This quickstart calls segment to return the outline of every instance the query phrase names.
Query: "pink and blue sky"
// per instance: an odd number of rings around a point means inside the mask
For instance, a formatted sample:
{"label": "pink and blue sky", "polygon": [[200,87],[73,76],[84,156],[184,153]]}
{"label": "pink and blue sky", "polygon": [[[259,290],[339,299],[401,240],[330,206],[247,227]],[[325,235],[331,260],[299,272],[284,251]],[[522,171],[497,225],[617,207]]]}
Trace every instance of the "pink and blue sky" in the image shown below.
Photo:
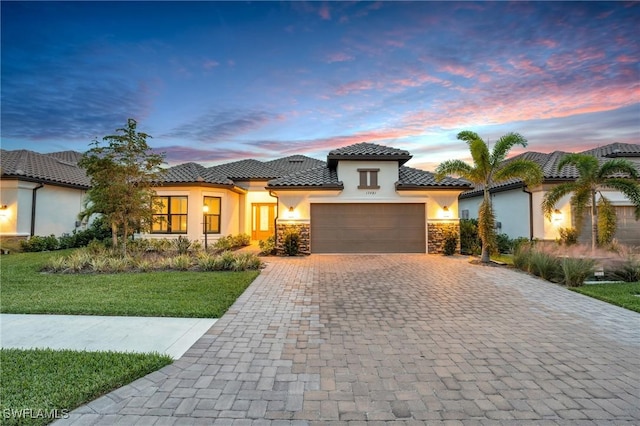
{"label": "pink and blue sky", "polygon": [[299,153],[323,159],[329,150],[354,143],[370,142],[408,150],[415,156],[408,165],[431,170],[446,159],[468,157],[466,146],[455,138],[460,130],[472,130],[491,142],[510,131],[522,133],[529,141],[528,151],[582,150],[614,142],[640,143],[640,2],[112,2],[1,2],[1,143],[3,149],[28,149],[40,152],[67,150],[87,151],[92,140],[115,132],[129,117],[137,119],[140,130],[152,135],[150,146],[165,153],[168,164],[194,161],[206,166],[247,158],[266,160]]}

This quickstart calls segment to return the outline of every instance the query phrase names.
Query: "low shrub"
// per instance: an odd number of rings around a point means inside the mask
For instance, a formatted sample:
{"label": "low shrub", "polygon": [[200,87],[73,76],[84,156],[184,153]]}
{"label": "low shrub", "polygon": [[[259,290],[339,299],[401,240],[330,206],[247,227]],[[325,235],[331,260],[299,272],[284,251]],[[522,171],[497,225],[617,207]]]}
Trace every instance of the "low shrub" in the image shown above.
{"label": "low shrub", "polygon": [[237,247],[244,247],[250,245],[251,239],[249,235],[247,234],[237,234],[239,235],[232,236],[232,245],[234,248]]}
{"label": "low shrub", "polygon": [[52,251],[59,248],[59,243],[58,239],[53,234],[45,237],[33,235],[27,240],[22,240],[20,243],[22,250],[28,252]]}
{"label": "low shrub", "polygon": [[560,282],[562,279],[562,273],[560,261],[556,256],[540,250],[531,250],[529,253],[529,272],[546,280],[554,282]]}
{"label": "low shrub", "polygon": [[275,236],[271,236],[264,240],[260,240],[258,243],[260,250],[260,254],[265,255],[269,255],[274,254],[276,249]]}
{"label": "low shrub", "polygon": [[447,230],[444,235],[444,240],[443,251],[444,255],[450,256],[455,254],[457,248],[458,242],[458,233],[452,230]]}
{"label": "low shrub", "polygon": [[283,250],[285,255],[291,256],[295,256],[299,254],[300,234],[296,229],[289,229],[285,234],[283,240]]}
{"label": "low shrub", "polygon": [[225,251],[217,256],[217,270],[232,270],[234,266],[235,261],[235,257],[233,252],[229,251]]}
{"label": "low shrub", "polygon": [[253,254],[249,253],[243,253],[236,256],[231,269],[234,271],[255,270],[261,268],[261,262],[259,258]]}
{"label": "low shrub", "polygon": [[189,249],[191,246],[191,242],[188,238],[181,235],[178,238],[173,240],[173,244],[174,248],[177,252],[179,255],[188,253]]}
{"label": "low shrub", "polygon": [[559,236],[558,243],[561,245],[569,246],[577,244],[578,242],[579,233],[577,229],[570,227],[565,228],[559,228],[558,233],[559,231]]}
{"label": "low shrub", "polygon": [[180,255],[174,257],[172,260],[172,265],[173,269],[181,270],[184,271],[188,270],[191,266],[192,262],[191,258],[192,257],[187,254],[178,254]]}
{"label": "low shrub", "polygon": [[513,263],[514,267],[524,271],[529,271],[530,267],[530,259],[532,248],[532,244],[521,244],[517,246],[514,250],[513,259]]}
{"label": "low shrub", "polygon": [[560,263],[562,274],[562,283],[569,287],[576,287],[581,286],[588,277],[593,275],[595,270],[595,262],[593,259],[583,258],[577,258],[565,257]]}
{"label": "low shrub", "polygon": [[213,245],[215,249],[220,251],[231,250],[233,247],[233,237],[231,236],[222,236]]}
{"label": "low shrub", "polygon": [[618,279],[627,282],[636,282],[640,281],[640,257],[632,255],[628,255],[622,262],[617,265],[612,274],[614,279]]}
{"label": "low shrub", "polygon": [[462,254],[473,255],[480,254],[482,245],[477,230],[477,219],[460,219],[460,250]]}

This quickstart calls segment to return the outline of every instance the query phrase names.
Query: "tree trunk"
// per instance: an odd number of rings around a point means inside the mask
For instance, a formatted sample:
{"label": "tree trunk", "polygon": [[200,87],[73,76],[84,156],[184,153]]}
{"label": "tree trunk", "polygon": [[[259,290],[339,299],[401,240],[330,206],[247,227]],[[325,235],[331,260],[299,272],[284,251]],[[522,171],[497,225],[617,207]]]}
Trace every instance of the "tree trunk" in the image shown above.
{"label": "tree trunk", "polygon": [[123,257],[126,256],[127,250],[128,227],[128,225],[126,219],[123,224],[123,232],[124,236],[123,239],[122,251]]}
{"label": "tree trunk", "polygon": [[598,230],[597,223],[597,211],[596,198],[596,194],[595,190],[592,192],[591,211],[592,231],[591,229],[592,239],[592,254],[595,254],[597,243]]}
{"label": "tree trunk", "polygon": [[112,236],[112,244],[113,248],[117,248],[118,243],[117,230],[118,229],[116,224],[112,222],[111,224]]}
{"label": "tree trunk", "polygon": [[490,195],[485,186],[483,203],[480,208],[479,217],[479,231],[482,243],[481,262],[486,264],[490,263],[491,238],[493,222],[488,216],[492,216],[492,209]]}

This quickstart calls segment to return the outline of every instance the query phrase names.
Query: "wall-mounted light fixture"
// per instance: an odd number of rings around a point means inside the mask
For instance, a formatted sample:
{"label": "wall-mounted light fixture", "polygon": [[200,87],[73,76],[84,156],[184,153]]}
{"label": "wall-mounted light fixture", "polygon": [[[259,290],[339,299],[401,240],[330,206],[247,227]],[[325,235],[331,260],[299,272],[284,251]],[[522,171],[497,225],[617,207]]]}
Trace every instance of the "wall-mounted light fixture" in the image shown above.
{"label": "wall-mounted light fixture", "polygon": [[295,210],[293,206],[290,206],[287,211],[286,214],[286,218],[289,219],[294,219],[295,217]]}
{"label": "wall-mounted light fixture", "polygon": [[442,217],[445,218],[451,218],[451,213],[447,205],[442,208]]}
{"label": "wall-mounted light fixture", "polygon": [[559,209],[555,209],[553,213],[552,214],[552,221],[555,222],[561,222],[563,219],[563,214]]}
{"label": "wall-mounted light fixture", "polygon": [[2,204],[1,206],[0,204],[0,217],[5,218],[8,216],[8,207],[6,204]]}

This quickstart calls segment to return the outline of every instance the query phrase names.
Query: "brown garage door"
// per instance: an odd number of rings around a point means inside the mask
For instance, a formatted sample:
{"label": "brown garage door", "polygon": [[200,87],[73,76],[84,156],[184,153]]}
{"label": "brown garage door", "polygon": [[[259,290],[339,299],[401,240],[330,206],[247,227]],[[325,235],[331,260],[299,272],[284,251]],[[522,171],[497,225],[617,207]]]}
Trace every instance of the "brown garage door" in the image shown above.
{"label": "brown garage door", "polygon": [[[640,221],[635,221],[634,207],[626,206],[616,206],[615,208],[617,216],[617,229],[614,238],[623,244],[634,247],[636,246],[640,246]],[[580,243],[591,244],[591,222],[590,211],[588,210],[579,240]]]}
{"label": "brown garage door", "polygon": [[422,253],[426,252],[425,233],[425,204],[357,204],[311,204],[311,252],[316,253]]}

